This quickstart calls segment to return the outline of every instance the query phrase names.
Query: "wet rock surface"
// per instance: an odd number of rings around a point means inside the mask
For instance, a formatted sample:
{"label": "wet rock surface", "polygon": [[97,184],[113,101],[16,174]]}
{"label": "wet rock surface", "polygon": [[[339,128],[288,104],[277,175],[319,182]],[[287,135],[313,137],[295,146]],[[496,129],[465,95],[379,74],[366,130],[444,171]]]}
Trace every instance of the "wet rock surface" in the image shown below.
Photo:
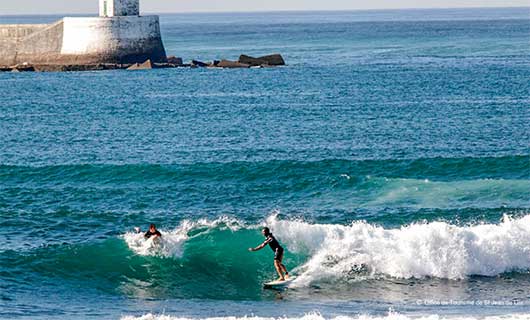
{"label": "wet rock surface", "polygon": [[283,58],[280,54],[274,54],[260,57],[256,58],[244,54],[240,56],[238,61],[241,63],[248,64],[251,66],[280,66],[285,65],[285,62]]}

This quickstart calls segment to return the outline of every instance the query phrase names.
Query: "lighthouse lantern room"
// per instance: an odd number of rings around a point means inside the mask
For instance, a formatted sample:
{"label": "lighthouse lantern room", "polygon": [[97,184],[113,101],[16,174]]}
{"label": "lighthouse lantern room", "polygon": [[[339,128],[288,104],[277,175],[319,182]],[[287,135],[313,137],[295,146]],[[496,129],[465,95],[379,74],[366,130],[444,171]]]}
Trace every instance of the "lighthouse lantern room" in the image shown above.
{"label": "lighthouse lantern room", "polygon": [[139,0],[99,0],[99,12],[101,17],[128,16],[139,16]]}

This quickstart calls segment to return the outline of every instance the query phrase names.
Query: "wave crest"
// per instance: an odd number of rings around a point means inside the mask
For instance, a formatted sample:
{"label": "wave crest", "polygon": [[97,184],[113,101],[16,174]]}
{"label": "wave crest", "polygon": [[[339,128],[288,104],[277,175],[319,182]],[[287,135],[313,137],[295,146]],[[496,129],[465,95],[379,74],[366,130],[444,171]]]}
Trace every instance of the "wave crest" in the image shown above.
{"label": "wave crest", "polygon": [[363,222],[355,222],[348,226],[337,225],[311,224],[301,221],[280,221],[274,216],[267,219],[267,224],[271,227],[275,234],[287,247],[289,251],[299,253],[305,252],[309,257],[308,261],[298,269],[299,276],[296,283],[300,285],[307,285],[313,282],[347,276],[353,274],[358,280],[359,270],[366,271],[372,276],[383,275],[400,278],[425,277],[435,277],[453,279],[461,279],[471,275],[493,276],[506,272],[518,270],[528,270],[530,266],[530,214],[521,218],[515,219],[505,216],[500,224],[484,224],[472,226],[456,226],[444,222],[418,223],[396,229],[388,229]]}
{"label": "wave crest", "polygon": [[227,229],[234,231],[238,230],[245,225],[235,219],[224,216],[212,221],[205,219],[201,219],[197,221],[185,220],[173,230],[161,230],[162,236],[157,244],[151,239],[145,240],[143,234],[144,233],[129,232],[123,235],[123,237],[129,248],[139,255],[148,256],[155,256],[181,258],[184,252],[183,246],[186,241],[190,239],[198,236],[214,228]]}
{"label": "wave crest", "polygon": [[[224,252],[229,250],[234,259],[245,259],[253,264],[245,266],[262,275],[270,266],[255,255],[249,256],[246,249],[260,241],[259,228],[267,224],[287,250],[286,263],[292,265],[295,260],[301,265],[293,270],[298,276],[294,286],[307,286],[314,283],[344,281],[358,281],[368,278],[392,277],[397,278],[418,278],[433,277],[458,280],[474,275],[495,276],[506,272],[517,271],[527,272],[530,267],[530,214],[516,219],[505,215],[501,223],[460,226],[444,222],[420,222],[394,229],[389,229],[362,221],[355,221],[349,225],[329,224],[314,224],[298,220],[280,220],[276,214],[266,219],[262,225],[246,225],[236,219],[224,217],[212,221],[204,219],[196,221],[185,220],[173,230],[162,231],[163,235],[159,246],[144,240],[142,234],[128,233],[123,236],[129,248],[140,255],[180,258],[186,253],[184,244],[189,241],[194,243],[194,251],[186,254],[197,257],[207,254],[211,256],[225,256]],[[212,263],[227,263],[229,268],[229,261],[213,259]],[[197,252],[206,245],[208,252]],[[215,232],[230,229],[231,233]]]}

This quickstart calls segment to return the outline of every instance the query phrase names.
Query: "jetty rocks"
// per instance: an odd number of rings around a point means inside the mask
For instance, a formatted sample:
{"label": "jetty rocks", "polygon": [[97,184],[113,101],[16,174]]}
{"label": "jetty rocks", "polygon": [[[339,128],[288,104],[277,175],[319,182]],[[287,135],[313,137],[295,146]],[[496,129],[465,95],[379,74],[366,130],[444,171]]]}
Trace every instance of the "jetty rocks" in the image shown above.
{"label": "jetty rocks", "polygon": [[229,68],[239,68],[262,67],[267,67],[282,66],[286,64],[283,58],[280,54],[275,54],[259,57],[257,58],[242,54],[237,61],[226,60],[216,61],[210,64],[207,64],[208,67]]}
{"label": "jetty rocks", "polygon": [[149,59],[143,63],[137,63],[127,67],[127,70],[142,70],[158,68],[192,67],[193,68],[231,68],[272,67],[285,65],[285,61],[280,54],[276,54],[268,55],[256,58],[242,54],[237,61],[228,60],[224,59],[220,60],[214,60],[211,62],[205,62],[197,60],[193,60],[188,64],[184,64],[182,58],[178,58],[174,56],[167,57],[167,63],[152,63]]}
{"label": "jetty rocks", "polygon": [[257,58],[242,54],[237,61],[227,60],[226,59],[220,60],[215,60],[212,62],[204,62],[196,60],[192,60],[191,65],[195,67],[222,68],[244,68],[259,67],[263,68],[268,67],[282,66],[285,65],[285,61],[280,54],[273,54],[260,57]]}
{"label": "jetty rocks", "polygon": [[275,54],[264,56],[257,58],[242,54],[239,58],[238,62],[244,64],[246,64],[250,66],[280,66],[285,65],[285,62],[283,58],[280,54]]}
{"label": "jetty rocks", "polygon": [[225,68],[229,69],[234,68],[263,68],[281,66],[286,65],[283,57],[279,54],[268,55],[257,58],[242,54],[237,61],[227,60],[215,60],[211,62],[205,62],[193,60],[189,63],[183,63],[183,58],[172,56],[166,57],[161,63],[159,59],[154,60],[148,59],[140,63],[102,63],[66,64],[55,63],[51,64],[47,63],[30,63],[26,62],[9,66],[4,66],[0,65],[0,72],[27,72],[31,71],[44,72],[79,71],[91,71],[120,69],[133,70],[144,70],[168,68]]}

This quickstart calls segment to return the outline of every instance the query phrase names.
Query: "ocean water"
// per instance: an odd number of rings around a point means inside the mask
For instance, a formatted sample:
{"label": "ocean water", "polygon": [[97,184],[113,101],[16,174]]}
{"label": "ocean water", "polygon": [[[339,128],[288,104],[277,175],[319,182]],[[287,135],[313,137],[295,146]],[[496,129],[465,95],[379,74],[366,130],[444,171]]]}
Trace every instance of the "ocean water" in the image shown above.
{"label": "ocean water", "polygon": [[[289,65],[280,68],[235,70],[181,69],[142,71],[0,74],[0,319],[204,319],[291,320],[530,319],[530,8],[500,9],[466,9],[161,15],[161,26],[167,53],[188,59],[236,59],[240,53],[255,55],[281,52]],[[275,277],[270,249],[251,254],[247,249],[263,241],[259,228],[267,224],[286,249],[285,264],[299,277],[287,291],[262,290],[262,283]],[[153,247],[132,231],[135,226],[145,227],[156,222],[163,234],[161,246]],[[0,16],[0,23],[52,22],[57,16]]]}

